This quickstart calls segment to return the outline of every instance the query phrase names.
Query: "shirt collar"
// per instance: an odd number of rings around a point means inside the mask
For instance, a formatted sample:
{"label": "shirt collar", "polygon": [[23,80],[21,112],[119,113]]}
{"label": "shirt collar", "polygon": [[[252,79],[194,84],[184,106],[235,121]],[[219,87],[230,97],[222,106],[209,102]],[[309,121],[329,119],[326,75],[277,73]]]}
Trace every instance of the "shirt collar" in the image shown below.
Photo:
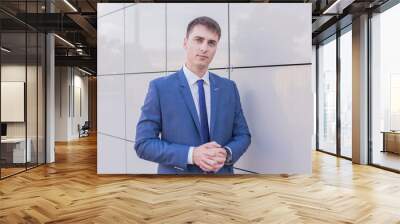
{"label": "shirt collar", "polygon": [[207,70],[206,74],[201,78],[200,78],[186,67],[184,63],[183,68],[183,70],[186,78],[189,84],[189,85],[193,85],[197,83],[197,81],[201,79],[205,81],[203,82],[208,85],[209,85],[209,71]]}

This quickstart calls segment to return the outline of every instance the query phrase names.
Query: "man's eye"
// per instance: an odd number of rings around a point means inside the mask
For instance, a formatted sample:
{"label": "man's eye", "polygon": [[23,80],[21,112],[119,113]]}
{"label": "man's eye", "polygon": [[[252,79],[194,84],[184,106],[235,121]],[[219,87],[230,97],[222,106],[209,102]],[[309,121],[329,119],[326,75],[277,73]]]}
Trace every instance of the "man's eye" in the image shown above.
{"label": "man's eye", "polygon": [[212,47],[214,47],[216,44],[213,42],[209,42],[209,46]]}

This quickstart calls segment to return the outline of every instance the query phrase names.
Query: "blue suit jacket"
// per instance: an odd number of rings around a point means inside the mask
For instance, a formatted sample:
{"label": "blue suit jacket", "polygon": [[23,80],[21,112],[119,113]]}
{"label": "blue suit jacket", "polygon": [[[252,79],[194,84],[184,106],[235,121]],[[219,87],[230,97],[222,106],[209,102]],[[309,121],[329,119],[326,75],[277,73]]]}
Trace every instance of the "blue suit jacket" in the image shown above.
{"label": "blue suit jacket", "polygon": [[[143,159],[159,163],[158,170],[158,174],[183,174],[204,173],[197,165],[187,165],[188,153],[190,146],[197,146],[201,145],[200,134],[200,123],[187,80],[182,69],[177,72],[165,77],[158,78],[150,82],[148,91],[136,129],[135,149],[138,156]],[[251,140],[251,136],[244,116],[242,110],[238,90],[234,82],[228,79],[222,78],[210,72],[210,85],[211,107],[210,130],[210,141],[214,141],[223,146],[227,146],[232,150],[233,162],[236,162],[247,149]],[[220,169],[218,173],[233,173],[233,167],[226,165]]]}

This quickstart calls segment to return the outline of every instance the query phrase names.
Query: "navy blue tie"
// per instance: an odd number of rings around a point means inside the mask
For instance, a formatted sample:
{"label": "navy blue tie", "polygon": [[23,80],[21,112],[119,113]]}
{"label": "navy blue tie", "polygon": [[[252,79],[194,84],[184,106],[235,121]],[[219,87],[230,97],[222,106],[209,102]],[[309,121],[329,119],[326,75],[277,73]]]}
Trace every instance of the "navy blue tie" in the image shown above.
{"label": "navy blue tie", "polygon": [[200,115],[201,135],[201,140],[202,144],[209,142],[209,130],[207,113],[207,109],[206,105],[204,88],[203,86],[204,80],[198,80],[197,82],[198,86],[199,100],[199,111]]}

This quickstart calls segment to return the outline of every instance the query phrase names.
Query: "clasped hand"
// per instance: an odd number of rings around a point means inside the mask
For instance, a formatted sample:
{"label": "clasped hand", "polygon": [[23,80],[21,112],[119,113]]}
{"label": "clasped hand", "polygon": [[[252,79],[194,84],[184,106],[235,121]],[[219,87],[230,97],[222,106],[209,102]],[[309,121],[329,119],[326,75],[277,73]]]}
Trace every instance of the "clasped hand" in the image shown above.
{"label": "clasped hand", "polygon": [[221,168],[223,167],[226,159],[227,154],[224,148],[221,148],[221,145],[213,141],[199,146],[194,148],[193,151],[193,162],[198,166],[204,171],[209,172],[211,171],[216,172]]}

